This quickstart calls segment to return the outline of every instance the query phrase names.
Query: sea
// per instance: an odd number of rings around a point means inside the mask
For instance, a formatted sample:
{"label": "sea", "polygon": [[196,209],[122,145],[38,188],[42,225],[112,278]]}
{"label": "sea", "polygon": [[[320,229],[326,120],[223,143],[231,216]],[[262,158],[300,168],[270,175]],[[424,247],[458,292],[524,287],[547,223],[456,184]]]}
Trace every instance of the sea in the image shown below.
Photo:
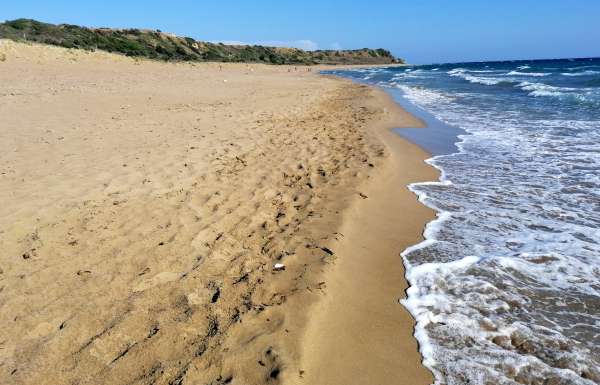
{"label": "sea", "polygon": [[415,333],[425,365],[434,373],[436,384],[531,384],[548,385],[571,384],[591,385],[600,383],[600,59],[582,59],[482,62],[326,71],[333,74],[384,88],[403,106],[424,119],[428,128],[398,129],[398,133],[420,145],[433,155],[427,162],[441,172],[439,180],[409,186],[421,202],[437,211],[437,218],[425,227],[424,241],[405,250],[402,254],[410,287],[402,303],[416,319]]}

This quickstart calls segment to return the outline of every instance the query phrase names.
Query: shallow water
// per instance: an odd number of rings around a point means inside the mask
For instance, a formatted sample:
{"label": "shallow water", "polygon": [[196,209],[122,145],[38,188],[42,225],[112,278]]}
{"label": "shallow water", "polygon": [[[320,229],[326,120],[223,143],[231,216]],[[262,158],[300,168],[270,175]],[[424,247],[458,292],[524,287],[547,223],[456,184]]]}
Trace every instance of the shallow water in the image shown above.
{"label": "shallow water", "polygon": [[410,286],[405,304],[417,320],[416,333],[426,365],[433,371],[439,384],[600,384],[600,59],[571,60],[471,63],[344,71],[331,71],[339,75],[382,86],[443,123],[437,127],[441,137],[451,140],[458,133],[457,152],[430,150],[439,155],[427,161],[443,173],[440,181],[409,186],[422,202],[438,211],[438,219],[426,226],[426,241],[403,252]]}

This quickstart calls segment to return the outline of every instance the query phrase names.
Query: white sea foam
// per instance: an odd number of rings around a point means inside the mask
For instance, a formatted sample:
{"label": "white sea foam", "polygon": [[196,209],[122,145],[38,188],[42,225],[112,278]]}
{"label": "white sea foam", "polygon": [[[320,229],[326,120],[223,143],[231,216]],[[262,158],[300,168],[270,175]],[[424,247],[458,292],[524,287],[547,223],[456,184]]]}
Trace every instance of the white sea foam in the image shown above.
{"label": "white sea foam", "polygon": [[396,88],[401,89],[409,100],[419,103],[419,102],[432,103],[443,101],[448,101],[452,100],[452,97],[441,93],[422,88],[411,87],[401,84],[396,84]]}
{"label": "white sea foam", "polygon": [[546,84],[540,83],[525,82],[521,82],[516,86],[525,91],[530,91],[529,96],[562,96],[566,92],[579,91],[575,88],[550,86]]}
{"label": "white sea foam", "polygon": [[423,70],[419,69],[415,70],[409,69],[405,71],[394,75],[393,74],[392,80],[399,80],[408,78],[412,78],[414,79],[423,77],[427,73]]}
{"label": "white sea foam", "polygon": [[[406,250],[401,254],[406,268],[406,278],[410,285],[407,291],[407,298],[400,301],[409,311],[416,320],[414,335],[419,343],[420,351],[424,359],[423,364],[431,370],[440,381],[440,373],[436,370],[435,346],[430,340],[426,329],[429,324],[443,322],[443,318],[437,316],[428,309],[433,307],[450,306],[448,299],[441,291],[434,289],[434,281],[441,282],[440,277],[448,277],[457,270],[462,270],[478,262],[479,258],[475,256],[469,256],[451,263],[428,263],[413,267],[406,257],[407,254],[417,249],[413,247]],[[417,248],[426,247],[432,244],[435,240],[425,240]],[[429,281],[427,288],[423,287],[423,281]]]}
{"label": "white sea foam", "polygon": [[[530,230],[525,222],[509,233],[516,235],[505,242],[519,252],[515,255],[500,255],[483,258],[478,255],[490,253],[482,248],[496,236],[485,232],[513,223],[519,216],[503,213],[528,203],[524,199],[504,206],[498,201],[498,210],[488,204],[482,232],[476,236],[472,227],[463,228],[465,222],[477,221],[478,213],[484,207],[476,203],[480,198],[469,197],[458,206],[465,206],[455,213],[442,208],[447,200],[460,198],[462,185],[453,185],[445,171],[440,182],[419,183],[409,186],[422,202],[439,211],[438,218],[426,226],[424,241],[405,250],[402,255],[406,265],[407,278],[411,285],[407,292],[408,298],[402,302],[416,319],[415,337],[419,341],[423,362],[436,375],[436,383],[463,384],[466,377],[472,383],[487,383],[492,377],[498,384],[514,384],[506,373],[548,377],[557,376],[571,384],[593,384],[575,373],[590,371],[590,351],[583,346],[571,347],[569,351],[559,353],[556,359],[568,363],[568,369],[557,368],[553,362],[540,359],[545,353],[538,351],[525,356],[510,344],[539,344],[545,349],[556,344],[569,344],[573,329],[543,315],[538,322],[544,322],[553,328],[544,327],[534,322],[525,323],[509,317],[515,306],[525,308],[531,305],[529,296],[543,284],[549,298],[556,292],[573,297],[563,302],[558,299],[554,302],[555,312],[568,312],[568,302],[573,303],[576,293],[591,296],[600,296],[600,268],[590,260],[586,262],[585,255],[594,255],[584,247],[575,248],[572,233],[583,239],[598,239],[598,231],[582,225],[573,226],[565,235],[556,234],[554,219],[540,220],[534,224],[543,230]],[[466,156],[472,148],[484,143],[489,151],[503,153],[540,154],[539,144],[558,139],[538,137],[535,141],[525,141],[520,127],[527,127],[527,122],[503,120],[493,125],[494,120],[480,113],[471,114],[456,108],[451,97],[440,97],[441,93],[414,87],[400,86],[408,99],[451,124],[459,124],[470,133],[459,145],[460,154],[431,158],[428,162],[443,171]],[[472,253],[455,260],[419,263],[420,255],[437,255],[453,245],[447,241],[449,230],[451,234],[469,233]],[[557,126],[587,131],[597,122],[584,122],[545,120],[538,122],[552,130]],[[542,83],[521,82],[519,87],[532,93],[551,92],[569,92],[576,89],[565,87],[553,87]],[[536,193],[523,181],[509,183],[515,197],[534,197]],[[557,207],[539,208],[552,218],[570,218],[567,210]],[[490,271],[497,281],[513,287],[522,287],[523,293],[498,286],[487,279],[485,273]],[[600,317],[579,315],[584,326],[600,322]],[[555,165],[535,165],[537,174],[546,166],[551,174]],[[595,159],[591,170],[599,170],[600,159]],[[582,259],[573,259],[572,254],[580,254]],[[489,181],[492,186],[506,183]],[[562,251],[548,254],[547,249]],[[501,345],[502,341],[508,341],[508,348]],[[456,249],[456,254],[469,251]],[[517,186],[524,182],[523,191]],[[595,149],[600,155],[600,144]],[[585,151],[581,146],[575,152]],[[482,167],[479,173],[488,173]],[[531,310],[532,315],[540,310]]]}
{"label": "white sea foam", "polygon": [[487,85],[496,85],[507,80],[505,79],[500,79],[489,77],[476,76],[468,74],[465,69],[458,68],[447,72],[450,76],[463,78],[471,83]]}
{"label": "white sea foam", "polygon": [[561,75],[566,76],[576,77],[577,76],[586,76],[600,74],[600,71],[587,70],[587,71],[578,72],[568,73],[561,73]]}
{"label": "white sea foam", "polygon": [[551,73],[528,72],[527,72],[511,71],[503,75],[510,76],[525,76],[538,77],[542,77],[551,75]]}
{"label": "white sea foam", "polygon": [[463,78],[468,81],[472,83],[474,83],[486,85],[496,85],[501,83],[505,81],[504,80],[493,78],[480,77],[468,75],[464,75]]}
{"label": "white sea foam", "polygon": [[452,75],[454,75],[466,72],[467,70],[463,68],[457,68],[447,71],[447,74]]}

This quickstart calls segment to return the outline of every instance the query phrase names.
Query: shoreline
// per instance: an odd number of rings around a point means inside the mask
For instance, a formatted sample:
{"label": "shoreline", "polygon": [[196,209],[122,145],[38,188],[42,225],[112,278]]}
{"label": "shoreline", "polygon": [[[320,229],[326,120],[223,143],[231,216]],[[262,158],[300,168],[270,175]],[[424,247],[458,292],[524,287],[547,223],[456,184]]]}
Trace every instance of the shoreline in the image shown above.
{"label": "shoreline", "polygon": [[405,127],[425,127],[423,121],[409,113],[393,100],[392,95],[374,86],[369,86],[374,97],[370,102],[385,109],[385,117],[368,127],[385,146],[388,153],[386,161],[361,188],[362,199],[356,201],[345,214],[339,232],[344,235],[335,246],[344,255],[327,274],[327,294],[312,309],[303,347],[303,365],[307,370],[306,383],[341,384],[385,383],[404,384],[433,384],[433,375],[422,364],[414,333],[415,321],[408,310],[398,302],[404,298],[408,285],[400,252],[423,240],[422,232],[426,225],[435,218],[435,211],[420,203],[415,195],[407,188],[410,183],[435,180],[439,177],[437,170],[424,162],[431,155],[420,147],[397,134],[393,130]]}
{"label": "shoreline", "polygon": [[[597,223],[586,221],[594,195],[594,183],[584,184],[590,175],[577,166],[580,159],[593,159],[594,150],[578,144],[592,142],[597,132],[593,123],[598,111],[589,108],[598,95],[577,88],[583,80],[593,78],[588,68],[599,63],[571,59],[554,62],[552,68],[533,60],[522,63],[476,63],[418,67],[420,72],[367,70],[329,72],[362,83],[377,85],[394,95],[401,105],[424,120],[429,129],[396,130],[437,155],[425,161],[440,171],[439,180],[408,185],[422,203],[437,211],[437,218],[427,224],[424,232],[425,240],[406,249],[402,254],[410,287],[403,303],[417,320],[415,334],[424,358],[423,364],[433,372],[437,383],[494,383],[500,382],[589,384],[600,379],[596,341],[589,338],[598,319],[593,312],[577,310],[577,304],[586,303],[589,310],[599,303],[600,293],[589,288],[597,279],[592,261],[600,249],[591,241],[598,229]],[[523,81],[506,88],[502,78],[517,73]],[[582,188],[571,190],[562,183],[552,183],[554,175]],[[599,163],[590,160],[584,170],[599,169]],[[538,90],[552,87],[561,92],[541,94]],[[570,204],[573,191],[580,197],[577,205]],[[556,300],[568,285],[569,295],[560,301]],[[575,318],[579,322],[576,334],[569,327]],[[561,120],[547,120],[556,114],[561,115]],[[581,218],[575,226],[571,218]],[[540,210],[540,193],[544,204]]]}
{"label": "shoreline", "polygon": [[[356,371],[353,359],[370,368],[368,382],[399,375],[411,383],[429,381],[412,334],[413,320],[398,302],[406,286],[399,254],[405,245],[416,244],[431,213],[403,185],[435,176],[422,160],[428,154],[392,132],[390,128],[419,123],[381,90],[282,66],[231,64],[193,64],[140,61],[106,53],[93,53],[45,46],[8,43],[0,45],[5,61],[0,62],[0,110],[3,164],[0,196],[6,204],[0,211],[0,322],[8,326],[0,334],[0,376],[20,385],[41,382],[95,384],[196,382],[262,384],[271,382],[306,383],[312,375],[320,383],[335,383],[334,373],[321,371],[331,358],[312,353],[355,349],[353,336],[338,335],[319,326],[352,321],[347,329],[364,336],[354,356],[340,362],[349,377]],[[382,258],[370,264],[361,256],[365,249]],[[347,309],[334,313],[350,299],[352,316],[339,318]],[[378,314],[376,326],[369,316]]]}

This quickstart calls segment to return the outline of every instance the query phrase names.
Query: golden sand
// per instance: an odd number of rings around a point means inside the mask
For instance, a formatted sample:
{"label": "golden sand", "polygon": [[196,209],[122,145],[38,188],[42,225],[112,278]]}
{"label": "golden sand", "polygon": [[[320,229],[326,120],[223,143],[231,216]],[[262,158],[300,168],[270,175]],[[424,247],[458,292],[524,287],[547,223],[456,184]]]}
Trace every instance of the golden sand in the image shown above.
{"label": "golden sand", "polygon": [[133,60],[122,56],[0,41],[0,136],[0,384],[324,384],[427,384],[431,375],[421,367],[410,316],[397,302],[406,287],[399,252],[420,240],[423,224],[433,216],[406,188],[406,183],[436,178],[434,171],[423,163],[428,154],[388,131],[389,127],[420,124],[377,90],[295,68],[240,64],[174,64]]}

